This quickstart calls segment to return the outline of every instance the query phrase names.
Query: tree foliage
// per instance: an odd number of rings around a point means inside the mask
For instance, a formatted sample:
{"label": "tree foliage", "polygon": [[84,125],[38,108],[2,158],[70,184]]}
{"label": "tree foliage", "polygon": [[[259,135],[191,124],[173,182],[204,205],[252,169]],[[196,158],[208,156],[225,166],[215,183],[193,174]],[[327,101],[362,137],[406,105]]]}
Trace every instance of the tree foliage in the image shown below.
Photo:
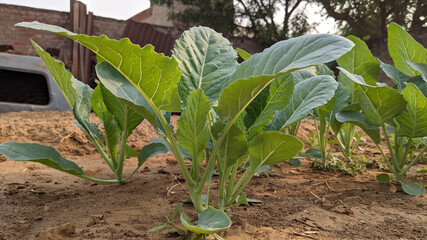
{"label": "tree foliage", "polygon": [[423,0],[340,0],[315,0],[320,3],[326,11],[327,15],[335,19],[339,25],[344,35],[355,35],[361,38],[368,39],[374,39],[378,38],[383,39],[387,37],[387,26],[390,22],[394,22],[400,25],[410,31],[416,31],[425,30],[426,19],[427,15],[427,2]]}
{"label": "tree foliage", "polygon": [[[238,0],[234,2],[229,0],[220,0],[216,1],[206,0],[153,0],[151,3],[161,5],[166,4],[172,8],[176,4],[180,4],[184,8],[170,11],[169,18],[182,24],[187,28],[191,26],[202,25],[209,26],[217,31],[225,34],[252,37],[256,38],[260,42],[269,45],[278,41],[305,34],[310,28],[307,21],[307,17],[304,13],[304,5],[307,0]],[[279,17],[279,12],[281,8],[283,14]]]}

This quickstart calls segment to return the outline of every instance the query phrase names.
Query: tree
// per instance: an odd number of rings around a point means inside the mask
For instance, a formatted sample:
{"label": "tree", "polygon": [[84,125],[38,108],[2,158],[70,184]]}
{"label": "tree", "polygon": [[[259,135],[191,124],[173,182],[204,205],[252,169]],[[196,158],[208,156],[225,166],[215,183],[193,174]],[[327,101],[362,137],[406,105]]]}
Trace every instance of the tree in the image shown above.
{"label": "tree", "polygon": [[[198,25],[204,25],[212,28],[227,35],[234,35],[252,37],[256,38],[260,42],[269,45],[280,40],[286,39],[304,34],[311,29],[304,13],[305,8],[303,2],[309,2],[306,0],[236,0],[233,4],[233,0],[152,0],[152,3],[160,5],[166,4],[172,8],[177,3],[182,5],[181,10],[174,9],[170,11],[169,18],[182,24],[188,27]],[[281,12],[282,17],[278,20],[278,14],[280,9],[284,9]]]}
{"label": "tree", "polygon": [[[238,22],[239,29],[247,35],[253,35],[262,43],[270,44],[275,42],[304,34],[310,30],[310,27],[307,21],[307,16],[304,14],[305,6],[302,8],[303,0],[237,0],[236,6],[236,19]],[[282,8],[282,18],[278,21],[278,12],[279,8]]]}
{"label": "tree", "polygon": [[410,31],[425,31],[426,27],[427,4],[426,0],[341,0],[315,0],[320,3],[326,11],[327,15],[336,20],[344,35],[355,35],[366,40],[371,39],[384,39],[387,35],[387,25],[391,22],[395,22]]}

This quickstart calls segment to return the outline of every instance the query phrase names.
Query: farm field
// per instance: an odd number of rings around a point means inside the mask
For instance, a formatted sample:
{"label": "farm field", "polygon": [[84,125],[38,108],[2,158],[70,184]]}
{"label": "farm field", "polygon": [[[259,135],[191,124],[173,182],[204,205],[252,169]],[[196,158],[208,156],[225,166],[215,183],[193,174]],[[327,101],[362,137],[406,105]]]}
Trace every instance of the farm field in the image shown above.
{"label": "farm field", "polygon": [[[172,154],[161,154],[149,159],[126,184],[111,184],[95,183],[31,162],[12,162],[0,156],[0,239],[175,239],[177,235],[169,233],[170,228],[147,234],[148,229],[165,223],[165,216],[170,216],[177,205],[189,198],[181,171]],[[269,178],[265,175],[253,178],[245,190],[247,197],[263,201],[251,206],[236,206],[229,211],[233,223],[228,231],[219,234],[225,239],[423,239],[427,234],[427,196],[411,196],[403,192],[398,185],[378,183],[375,176],[382,171],[376,166],[368,167],[368,171],[356,176],[352,176],[339,172],[324,172],[312,168],[309,160],[301,160],[302,165],[298,167],[285,163],[274,165]],[[0,114],[0,144],[8,141],[35,142],[53,146],[66,158],[76,162],[88,176],[100,178],[114,178],[114,174],[108,168],[86,136],[73,122],[74,118],[71,112],[22,112]],[[127,142],[132,148],[139,150],[157,135],[152,127],[144,122],[133,131]],[[379,160],[381,156],[372,142],[367,138],[354,153],[358,156]],[[304,119],[297,137],[308,140],[308,133],[315,131],[312,121]],[[404,181],[413,182],[427,182],[427,176],[414,173],[420,164],[411,169]],[[188,213],[191,221],[196,219],[196,213],[191,204],[185,204],[180,210]],[[124,173],[131,172],[137,164],[136,157],[125,162]],[[217,194],[217,180],[214,175],[211,188],[213,195]],[[177,116],[173,116],[171,122],[176,126]],[[95,115],[91,115],[92,122],[99,122]],[[179,219],[174,220],[179,227]]]}

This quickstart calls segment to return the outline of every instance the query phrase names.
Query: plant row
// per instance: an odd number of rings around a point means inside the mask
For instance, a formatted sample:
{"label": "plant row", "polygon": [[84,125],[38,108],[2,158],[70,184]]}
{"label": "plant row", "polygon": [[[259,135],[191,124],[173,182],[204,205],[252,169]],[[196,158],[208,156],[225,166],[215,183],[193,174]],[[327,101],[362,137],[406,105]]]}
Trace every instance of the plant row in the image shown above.
{"label": "plant row", "polygon": [[[156,53],[153,46],[147,45],[142,48],[126,39],[112,40],[104,36],[90,36],[74,33],[59,27],[36,22],[25,22],[15,25],[56,33],[67,37],[91,49],[97,56],[96,72],[99,79],[97,87],[93,89],[74,78],[65,68],[63,63],[57,61],[33,41],[35,48],[66,98],[75,116],[75,124],[86,133],[115,176],[114,180],[97,179],[86,175],[79,166],[61,156],[53,147],[32,143],[7,142],[0,145],[0,153],[11,160],[38,162],[67,173],[92,181],[108,183],[124,183],[151,157],[157,154],[172,152],[175,156],[186,182],[191,201],[199,215],[197,223],[192,223],[184,212],[180,215],[181,224],[199,238],[222,231],[230,227],[231,221],[226,212],[234,206],[248,203],[244,190],[254,176],[265,167],[291,160],[298,163],[296,156],[306,156],[316,159],[317,165],[326,170],[332,158],[332,146],[338,145],[342,154],[350,164],[356,159],[353,153],[361,138],[359,127],[377,145],[389,171],[408,194],[420,195],[425,193],[425,187],[419,183],[406,184],[401,181],[408,170],[422,157],[426,150],[427,122],[427,50],[396,24],[390,24],[388,46],[394,65],[386,64],[375,58],[363,41],[353,36],[347,38],[331,35],[307,35],[279,42],[253,56],[242,50],[234,50],[229,41],[211,29],[204,27],[195,27],[188,30],[175,43],[172,58]],[[137,152],[127,144],[127,139],[134,129],[144,120],[151,124],[160,136]],[[313,139],[317,148],[301,153],[304,144],[296,137],[301,120],[308,117],[314,119],[316,134]],[[138,164],[135,170],[127,176],[122,175],[124,160],[137,156]],[[395,83],[392,88],[378,82],[381,68]],[[213,174],[219,181],[218,199],[213,199],[210,193]],[[176,129],[169,123],[172,112],[182,112]],[[336,61],[340,67],[338,77],[324,64]],[[102,122],[92,123],[88,119],[92,110]],[[178,207],[168,222],[155,230],[171,225],[178,211]],[[380,181],[390,181],[390,175],[384,174],[377,176]],[[384,151],[379,144],[384,140],[389,151]],[[245,60],[238,64],[238,54]],[[191,161],[191,166],[187,167],[186,160]]]}

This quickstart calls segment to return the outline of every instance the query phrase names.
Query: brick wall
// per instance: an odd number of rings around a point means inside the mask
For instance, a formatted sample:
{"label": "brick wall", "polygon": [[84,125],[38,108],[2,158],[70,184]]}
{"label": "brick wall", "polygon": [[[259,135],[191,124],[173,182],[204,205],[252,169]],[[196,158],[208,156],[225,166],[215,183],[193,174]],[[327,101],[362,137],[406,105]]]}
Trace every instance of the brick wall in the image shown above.
{"label": "brick wall", "polygon": [[[37,21],[60,26],[67,29],[71,29],[70,16],[69,12],[63,12],[19,6],[0,4],[0,45],[12,45],[14,49],[15,53],[26,55],[38,55],[29,41],[31,39],[38,43],[43,49],[52,48],[60,49],[60,54],[59,58],[69,66],[71,59],[71,51],[72,41],[62,36],[46,32],[29,29],[14,27],[14,24],[24,21]],[[111,38],[116,39],[120,39],[127,22],[118,20],[95,16],[93,24],[93,35],[98,35],[105,34]]]}

